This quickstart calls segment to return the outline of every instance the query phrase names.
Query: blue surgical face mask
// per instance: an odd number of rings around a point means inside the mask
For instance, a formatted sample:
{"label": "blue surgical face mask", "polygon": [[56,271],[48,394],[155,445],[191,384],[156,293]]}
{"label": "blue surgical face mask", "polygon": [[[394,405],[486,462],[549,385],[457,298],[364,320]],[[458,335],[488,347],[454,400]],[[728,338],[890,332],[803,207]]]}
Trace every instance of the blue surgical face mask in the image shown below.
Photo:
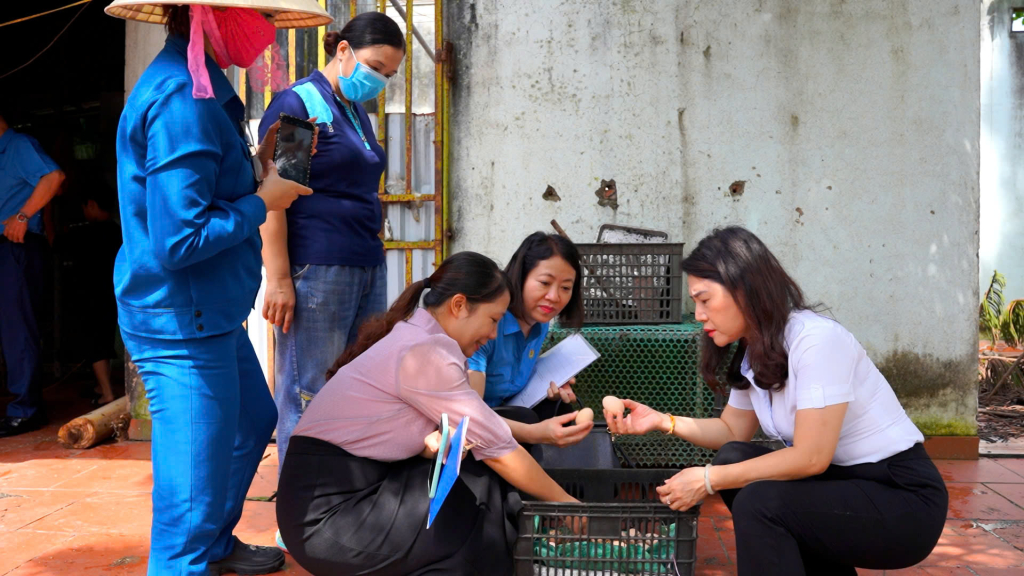
{"label": "blue surgical face mask", "polygon": [[385,76],[368,67],[361,64],[355,56],[354,49],[352,55],[356,62],[353,71],[349,78],[339,75],[339,83],[342,94],[351,102],[363,102],[375,98],[384,88],[388,80]]}

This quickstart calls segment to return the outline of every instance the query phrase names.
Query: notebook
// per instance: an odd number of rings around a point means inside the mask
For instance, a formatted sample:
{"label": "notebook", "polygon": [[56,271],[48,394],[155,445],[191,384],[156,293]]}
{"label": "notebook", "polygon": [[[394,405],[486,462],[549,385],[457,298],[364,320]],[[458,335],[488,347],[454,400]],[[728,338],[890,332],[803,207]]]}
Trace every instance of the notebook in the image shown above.
{"label": "notebook", "polygon": [[435,495],[442,466],[443,456],[447,447],[449,438],[449,432],[448,417],[446,413],[442,413],[440,431],[441,435],[438,452],[432,471],[432,475],[429,484],[429,491],[428,496],[432,499]]}
{"label": "notebook", "polygon": [[552,381],[560,387],[601,356],[581,334],[573,334],[557,344],[538,358],[532,375],[524,389],[507,401],[506,405],[532,408],[545,399]]}
{"label": "notebook", "polygon": [[[431,527],[443,503],[453,486],[459,474],[466,440],[466,433],[470,418],[467,414],[462,420],[451,437],[448,447],[447,458],[443,458],[445,453],[444,446],[438,453],[435,468],[440,464],[440,475],[435,489],[431,490],[427,523],[427,529]],[[447,415],[442,415],[442,421],[447,420]],[[446,434],[442,432],[442,440]],[[442,430],[447,430],[446,424]]]}

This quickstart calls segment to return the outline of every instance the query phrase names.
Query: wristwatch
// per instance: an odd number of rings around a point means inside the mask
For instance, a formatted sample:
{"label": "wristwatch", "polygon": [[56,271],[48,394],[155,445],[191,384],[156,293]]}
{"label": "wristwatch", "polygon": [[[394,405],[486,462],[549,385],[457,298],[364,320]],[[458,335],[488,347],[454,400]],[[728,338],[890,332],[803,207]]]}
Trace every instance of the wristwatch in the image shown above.
{"label": "wristwatch", "polygon": [[18,212],[16,216],[17,221],[23,223],[27,222],[30,219],[27,215],[22,212]]}

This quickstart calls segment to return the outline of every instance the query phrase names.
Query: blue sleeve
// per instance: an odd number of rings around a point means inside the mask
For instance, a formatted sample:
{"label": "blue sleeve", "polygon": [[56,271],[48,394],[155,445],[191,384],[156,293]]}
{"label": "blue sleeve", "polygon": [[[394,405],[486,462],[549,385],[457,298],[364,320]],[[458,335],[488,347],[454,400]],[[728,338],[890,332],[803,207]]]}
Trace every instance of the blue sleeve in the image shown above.
{"label": "blue sleeve", "polygon": [[43,151],[40,145],[31,137],[17,134],[11,143],[9,152],[15,160],[13,164],[19,176],[34,188],[44,176],[59,169],[56,163],[48,156]]}
{"label": "blue sleeve", "polygon": [[307,113],[305,105],[299,95],[289,88],[277,94],[268,105],[260,122],[258,130],[258,138],[261,143],[269,127],[279,120],[281,112],[304,120],[309,117]]}
{"label": "blue sleeve", "polygon": [[475,353],[472,357],[468,359],[468,369],[476,371],[486,373],[487,368],[490,357],[493,353],[496,340],[490,340]]}
{"label": "blue sleeve", "polygon": [[222,144],[215,117],[223,112],[215,99],[194,99],[188,82],[179,82],[159,96],[148,111],[145,124],[147,148],[146,169],[147,232],[156,258],[164,267],[174,270],[192,265],[240,243],[254,234],[267,217],[264,201],[253,193],[232,202],[215,199],[214,194],[222,157]]}

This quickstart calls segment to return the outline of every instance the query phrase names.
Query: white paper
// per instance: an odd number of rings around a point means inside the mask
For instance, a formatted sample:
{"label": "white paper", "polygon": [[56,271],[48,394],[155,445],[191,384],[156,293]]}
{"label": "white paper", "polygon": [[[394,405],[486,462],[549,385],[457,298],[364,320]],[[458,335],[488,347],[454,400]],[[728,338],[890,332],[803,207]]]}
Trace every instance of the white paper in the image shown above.
{"label": "white paper", "polygon": [[505,404],[511,406],[522,406],[531,408],[546,398],[551,381],[560,387],[601,356],[581,334],[573,334],[560,342],[539,357],[531,377],[524,389]]}

